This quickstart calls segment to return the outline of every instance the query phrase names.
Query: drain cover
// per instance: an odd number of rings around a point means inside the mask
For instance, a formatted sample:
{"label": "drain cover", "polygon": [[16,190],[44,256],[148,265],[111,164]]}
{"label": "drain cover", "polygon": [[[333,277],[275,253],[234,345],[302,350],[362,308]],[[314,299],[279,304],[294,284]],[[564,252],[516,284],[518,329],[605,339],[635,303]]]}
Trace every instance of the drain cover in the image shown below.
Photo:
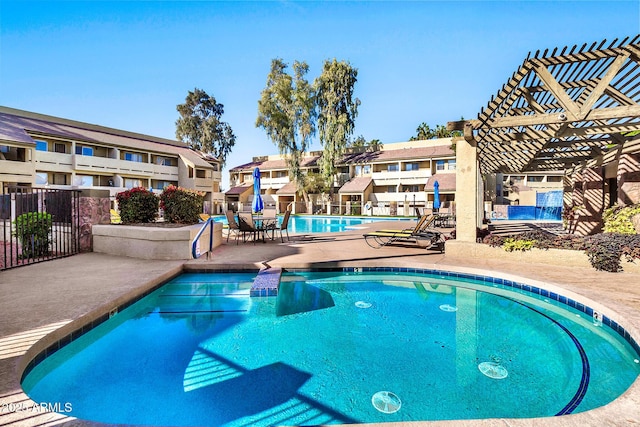
{"label": "drain cover", "polygon": [[372,396],[372,403],[375,408],[379,411],[383,413],[389,414],[397,412],[401,406],[401,402],[399,397],[395,394],[391,392],[387,391],[379,391]]}
{"label": "drain cover", "polygon": [[357,301],[355,304],[356,307],[366,309],[366,308],[370,308],[372,305],[372,304],[367,302],[361,301]]}
{"label": "drain cover", "polygon": [[444,304],[439,306],[440,310],[447,312],[455,312],[459,309],[456,307],[448,304]]}
{"label": "drain cover", "polygon": [[502,366],[497,363],[493,362],[483,362],[478,365],[479,370],[486,376],[493,379],[505,379],[508,375],[508,371]]}

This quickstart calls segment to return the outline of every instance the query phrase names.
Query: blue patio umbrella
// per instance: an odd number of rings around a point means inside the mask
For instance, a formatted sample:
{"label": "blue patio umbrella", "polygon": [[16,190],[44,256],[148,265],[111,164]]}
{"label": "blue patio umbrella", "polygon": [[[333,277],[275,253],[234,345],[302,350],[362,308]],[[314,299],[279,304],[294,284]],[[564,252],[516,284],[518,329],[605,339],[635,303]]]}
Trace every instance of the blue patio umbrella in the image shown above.
{"label": "blue patio umbrella", "polygon": [[434,211],[438,211],[440,208],[441,204],[440,199],[439,188],[439,184],[437,180],[435,180],[433,185],[434,187],[434,196],[433,207]]}
{"label": "blue patio umbrella", "polygon": [[261,184],[260,181],[260,170],[256,167],[253,172],[253,187],[254,195],[252,204],[252,208],[254,212],[260,212],[263,210],[264,206],[263,200],[260,193]]}

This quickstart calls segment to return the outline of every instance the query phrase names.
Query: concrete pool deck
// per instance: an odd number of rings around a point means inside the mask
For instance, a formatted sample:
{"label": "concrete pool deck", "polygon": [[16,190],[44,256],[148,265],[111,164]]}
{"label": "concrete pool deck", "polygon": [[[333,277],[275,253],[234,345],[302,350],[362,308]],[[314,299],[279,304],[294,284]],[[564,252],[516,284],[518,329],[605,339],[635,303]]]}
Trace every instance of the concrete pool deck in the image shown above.
{"label": "concrete pool deck", "polygon": [[[257,268],[264,265],[287,268],[310,268],[360,266],[387,266],[442,269],[491,275],[561,287],[570,293],[579,295],[610,310],[638,340],[640,328],[640,274],[599,272],[593,269],[575,267],[526,264],[495,259],[454,259],[443,254],[413,247],[389,247],[374,249],[366,245],[362,237],[363,229],[349,232],[296,237],[289,242],[245,243],[236,244],[232,240],[215,249],[210,260],[203,259],[188,261],[154,261],[89,253],[0,272],[0,426],[42,426],[49,425],[92,426],[101,424],[66,418],[32,401],[22,392],[19,381],[26,359],[34,350],[28,350],[42,338],[50,339],[63,330],[85,322],[81,317],[88,315],[96,318],[115,300],[125,300],[142,289],[164,281],[186,269],[227,268]],[[532,419],[503,419],[394,423],[385,426],[507,426],[625,426],[640,425],[640,378],[627,392],[609,405],[583,413],[560,417]],[[397,228],[397,223],[368,224],[369,228]]]}

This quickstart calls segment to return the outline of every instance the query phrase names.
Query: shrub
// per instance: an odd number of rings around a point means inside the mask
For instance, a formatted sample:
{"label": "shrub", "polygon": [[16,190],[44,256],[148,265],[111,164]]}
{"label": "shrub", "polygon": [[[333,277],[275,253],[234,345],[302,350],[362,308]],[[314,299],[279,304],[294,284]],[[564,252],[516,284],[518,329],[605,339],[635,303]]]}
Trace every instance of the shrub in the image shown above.
{"label": "shrub", "polygon": [[147,223],[154,222],[158,215],[159,201],[157,196],[143,187],[138,187],[116,194],[121,219],[123,224],[140,223]]}
{"label": "shrub", "polygon": [[165,220],[172,223],[193,224],[198,222],[199,218],[199,214],[203,212],[204,193],[194,190],[187,189],[170,185],[164,189],[160,196],[160,205],[164,212],[164,216]]}
{"label": "shrub", "polygon": [[588,237],[585,251],[588,256],[592,266],[598,270],[614,272],[622,271],[621,262],[622,255],[629,261],[633,261],[640,258],[640,235],[633,235],[614,233],[604,233]]}
{"label": "shrub", "polygon": [[508,252],[519,251],[525,251],[529,250],[534,247],[536,240],[531,240],[510,238],[506,238],[502,246],[504,250]]}
{"label": "shrub", "polygon": [[636,232],[632,219],[635,215],[640,215],[640,204],[621,207],[617,205],[605,210],[603,214],[604,227],[603,231],[606,232],[622,234],[636,234]]}
{"label": "shrub", "polygon": [[28,212],[20,215],[14,220],[15,229],[14,233],[19,240],[22,246],[22,250],[21,257],[26,258],[43,256],[49,254],[49,247],[50,239],[49,235],[52,228],[52,217],[49,213],[35,212]]}
{"label": "shrub", "polygon": [[612,272],[622,271],[621,261],[623,256],[629,263],[640,259],[640,235],[634,235],[615,233],[603,233],[591,236],[561,235],[557,236],[543,231],[530,231],[507,237],[489,234],[482,242],[493,247],[501,246],[505,251],[526,250],[533,248],[545,249],[549,248],[584,251],[587,255],[592,266],[598,270]]}

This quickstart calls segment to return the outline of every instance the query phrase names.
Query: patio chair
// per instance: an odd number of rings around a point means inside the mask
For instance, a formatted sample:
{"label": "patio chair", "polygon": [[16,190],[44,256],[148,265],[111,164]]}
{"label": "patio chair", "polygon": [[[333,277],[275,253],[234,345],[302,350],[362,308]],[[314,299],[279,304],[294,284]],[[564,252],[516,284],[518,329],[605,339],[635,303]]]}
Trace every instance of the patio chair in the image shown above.
{"label": "patio chair", "polygon": [[252,235],[252,239],[255,245],[256,237],[259,231],[256,227],[253,218],[252,214],[249,212],[238,212],[238,221],[239,231],[243,236],[243,242],[246,242],[247,234]]}
{"label": "patio chair", "polygon": [[239,226],[235,219],[233,212],[231,210],[227,210],[225,213],[227,220],[228,224],[227,239],[227,243],[232,232],[236,234],[236,244],[238,243],[239,233],[240,233]]}
{"label": "patio chair", "polygon": [[282,243],[284,243],[283,234],[283,230],[285,231],[287,236],[287,239],[289,242],[290,238],[288,232],[288,224],[291,211],[287,210],[284,215],[282,223],[274,228],[274,233],[275,235],[275,230],[279,230]]}
{"label": "patio chair", "polygon": [[444,236],[438,231],[429,228],[437,218],[437,215],[423,215],[416,225],[413,229],[397,230],[379,230],[364,234],[365,242],[371,247],[377,249],[386,246],[396,244],[414,244],[420,247],[424,247],[427,249],[434,249],[444,253]]}
{"label": "patio chair", "polygon": [[262,217],[268,221],[263,222],[263,233],[267,233],[271,232],[271,240],[274,240],[274,236],[277,225],[277,210],[272,208],[262,210]]}

